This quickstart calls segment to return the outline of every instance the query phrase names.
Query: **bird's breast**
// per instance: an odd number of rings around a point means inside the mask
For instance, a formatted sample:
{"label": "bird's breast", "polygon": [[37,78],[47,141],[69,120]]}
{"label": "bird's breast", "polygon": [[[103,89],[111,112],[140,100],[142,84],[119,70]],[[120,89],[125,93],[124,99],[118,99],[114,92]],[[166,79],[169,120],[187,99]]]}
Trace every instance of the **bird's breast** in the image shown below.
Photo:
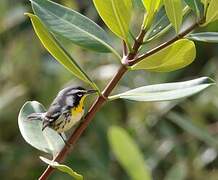
{"label": "bird's breast", "polygon": [[[72,108],[71,111],[71,115],[68,117],[67,118],[63,115],[62,114],[56,122],[56,126],[55,124],[56,127],[55,130],[59,133],[61,133],[67,131],[71,128],[79,121],[80,121],[84,113],[84,110],[79,111],[74,108]],[[57,126],[58,124],[58,128]]]}

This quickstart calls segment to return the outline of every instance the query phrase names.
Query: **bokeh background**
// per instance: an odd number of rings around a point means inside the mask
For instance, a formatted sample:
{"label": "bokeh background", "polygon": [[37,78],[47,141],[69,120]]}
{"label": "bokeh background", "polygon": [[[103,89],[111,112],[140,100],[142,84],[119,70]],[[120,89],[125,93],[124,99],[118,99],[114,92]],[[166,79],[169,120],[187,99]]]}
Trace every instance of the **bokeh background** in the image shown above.
{"label": "bokeh background", "polygon": [[[124,127],[130,134],[142,151],[146,162],[151,169],[155,180],[171,180],[176,179],[183,180],[214,180],[218,179],[218,91],[217,87],[213,86],[201,93],[185,100],[160,103],[140,103],[122,100],[109,102],[96,116],[77,144],[72,154],[68,156],[65,163],[84,176],[89,180],[129,180],[127,174],[116,160],[108,144],[107,131],[111,125],[118,125]],[[37,100],[47,107],[59,90],[68,84],[82,84],[53,59],[42,46],[34,33],[29,20],[22,13],[31,11],[30,3],[26,0],[0,0],[0,179],[8,180],[12,179],[23,180],[37,179],[46,166],[37,156],[44,155],[26,143],[19,132],[17,121],[19,110],[24,103],[29,100]],[[187,68],[170,73],[147,73],[143,71],[131,72],[124,77],[114,92],[118,92],[143,85],[192,79],[202,76],[210,76],[217,81],[218,75],[218,45],[196,42],[197,54],[196,60]],[[98,85],[103,88],[116,70],[119,65],[112,55],[106,54],[99,54],[82,49],[67,42],[63,42],[71,54]],[[86,15],[104,27],[93,6],[91,0],[59,0],[58,2],[74,9]],[[137,32],[141,17],[139,0],[135,0],[135,5],[138,9],[133,18],[133,31]],[[120,52],[122,42],[109,32],[113,41],[113,46]],[[60,172],[56,171],[50,179],[72,179]],[[218,23],[213,23],[200,31],[218,31]],[[88,107],[93,99],[89,99],[86,103]]]}

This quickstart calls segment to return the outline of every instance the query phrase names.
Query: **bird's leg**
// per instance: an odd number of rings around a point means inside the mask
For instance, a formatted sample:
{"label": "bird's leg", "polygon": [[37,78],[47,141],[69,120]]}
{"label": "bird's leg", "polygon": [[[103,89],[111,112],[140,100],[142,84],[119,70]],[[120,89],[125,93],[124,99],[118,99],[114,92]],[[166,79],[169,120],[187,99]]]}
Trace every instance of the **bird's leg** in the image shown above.
{"label": "bird's leg", "polygon": [[65,140],[61,133],[58,133],[64,142],[66,146],[67,144],[68,148],[70,148],[70,144]]}

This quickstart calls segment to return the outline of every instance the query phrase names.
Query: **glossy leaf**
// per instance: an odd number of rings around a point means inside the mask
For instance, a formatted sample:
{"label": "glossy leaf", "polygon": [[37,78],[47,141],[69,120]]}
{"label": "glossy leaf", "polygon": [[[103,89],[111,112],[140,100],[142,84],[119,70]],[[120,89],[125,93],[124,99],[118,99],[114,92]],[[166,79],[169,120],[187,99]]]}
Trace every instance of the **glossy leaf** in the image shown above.
{"label": "glossy leaf", "polygon": [[149,28],[151,24],[155,14],[156,14],[161,4],[161,0],[142,0],[144,5],[146,9],[146,14],[144,18],[143,27],[145,28]]}
{"label": "glossy leaf", "polygon": [[204,15],[206,15],[207,10],[209,2],[211,1],[209,0],[201,0],[201,1],[204,5]]}
{"label": "glossy leaf", "polygon": [[122,166],[130,177],[135,180],[151,180],[151,174],[149,169],[144,161],[142,152],[140,151],[138,147],[133,140],[127,133],[124,129],[121,128],[116,126],[112,126],[109,130],[108,135],[110,145],[117,159]]}
{"label": "glossy leaf", "polygon": [[206,15],[206,21],[205,25],[216,20],[218,20],[218,1],[216,0],[211,0],[208,6],[207,12]]}
{"label": "glossy leaf", "polygon": [[160,11],[158,11],[153,21],[151,26],[147,32],[146,31],[145,40],[146,38],[149,42],[150,37],[151,38],[166,28],[171,24],[168,19],[164,8],[161,8]]}
{"label": "glossy leaf", "polygon": [[207,129],[200,127],[199,127],[192,122],[192,120],[187,117],[186,117],[172,112],[167,115],[167,118],[176,124],[180,127],[185,131],[186,131],[190,134],[191,134],[197,138],[203,141],[207,144],[217,149],[218,149],[218,143],[217,138],[212,136],[208,131]]}
{"label": "glossy leaf", "polygon": [[30,17],[33,27],[37,35],[41,42],[44,46],[55,59],[57,60],[66,68],[72,73],[80,79],[90,84],[93,84],[86,74],[85,74],[77,64],[72,58],[60,45],[56,40],[48,31],[45,26],[41,23],[40,19],[35,15],[28,13],[27,15]]}
{"label": "glossy leaf", "polygon": [[133,70],[143,69],[145,70],[157,72],[168,72],[183,68],[184,67],[188,65],[194,61],[196,54],[195,44],[191,41],[186,39],[182,39],[177,41],[169,46],[163,49],[155,54],[144,59],[130,68]]}
{"label": "glossy leaf", "polygon": [[149,12],[149,10],[151,6],[152,0],[142,0],[142,2],[147,12],[148,10]]}
{"label": "glossy leaf", "polygon": [[42,129],[42,121],[38,120],[28,120],[26,117],[32,113],[38,113],[45,112],[45,110],[43,106],[39,103],[35,101],[29,101],[24,104],[19,113],[18,119],[18,123],[20,131],[23,137],[27,143],[28,143],[39,150],[55,155],[56,154],[63,148],[65,144],[57,132],[49,128],[45,128],[43,132]]}
{"label": "glossy leaf", "polygon": [[159,84],[145,86],[130,90],[126,92],[116,95],[110,97],[110,99],[117,99],[119,98],[137,101],[151,102],[154,101],[166,101],[184,98],[190,96],[199,92],[205,89],[211,85],[214,84],[214,81],[207,77],[203,77],[197,79],[188,81],[171,83]]}
{"label": "glossy leaf", "polygon": [[[160,40],[165,34],[171,30],[172,30],[173,27],[168,18],[166,14],[166,12],[164,7],[162,7],[156,14],[156,15],[153,21],[151,26],[146,33],[144,38],[144,42],[139,52],[140,54],[144,52],[149,50],[149,42],[150,42],[157,39],[157,41],[161,41]],[[183,16],[188,14],[190,12],[190,8],[186,5],[183,9]]]}
{"label": "glossy leaf", "polygon": [[170,21],[175,29],[176,33],[178,33],[180,29],[180,27],[182,23],[183,12],[182,11],[183,7],[182,9],[182,1],[180,0],[164,0],[164,4],[166,12],[167,15]]}
{"label": "glossy leaf", "polygon": [[214,43],[218,43],[218,32],[203,32],[201,33],[195,33],[191,34],[186,38],[193,40],[205,42]]}
{"label": "glossy leaf", "polygon": [[85,48],[96,51],[101,52],[109,52],[111,51],[116,53],[109,44],[109,38],[102,28],[86,17],[79,13],[75,11],[48,0],[30,0],[32,4],[33,9],[35,13],[49,29],[55,35],[65,38],[78,45]]}
{"label": "glossy leaf", "polygon": [[124,40],[128,43],[129,25],[130,25],[132,9],[132,1],[130,0],[93,0],[95,6],[99,14],[105,23],[111,31]]}
{"label": "glossy leaf", "polygon": [[[169,31],[172,27],[172,24],[170,23],[168,18],[166,14],[165,8],[163,6],[157,13],[153,21],[151,26],[147,32],[146,31],[145,39],[147,42],[157,38]],[[189,7],[187,6],[186,5],[183,9],[183,16],[187,14],[189,11]]]}
{"label": "glossy leaf", "polygon": [[186,4],[193,10],[198,17],[202,17],[204,13],[204,4],[202,4],[200,0],[185,0]]}
{"label": "glossy leaf", "polygon": [[207,7],[208,3],[209,5],[210,0],[201,0],[201,1],[204,5],[204,7]]}
{"label": "glossy leaf", "polygon": [[153,10],[157,11],[159,8],[161,4],[161,0],[142,0],[144,6],[148,14],[149,11],[153,11]]}
{"label": "glossy leaf", "polygon": [[42,157],[40,157],[41,160],[47,164],[59,170],[60,171],[68,174],[76,180],[83,180],[83,176],[79,174],[73,170],[69,167],[65,165],[59,164],[58,162],[52,161],[46,158]]}

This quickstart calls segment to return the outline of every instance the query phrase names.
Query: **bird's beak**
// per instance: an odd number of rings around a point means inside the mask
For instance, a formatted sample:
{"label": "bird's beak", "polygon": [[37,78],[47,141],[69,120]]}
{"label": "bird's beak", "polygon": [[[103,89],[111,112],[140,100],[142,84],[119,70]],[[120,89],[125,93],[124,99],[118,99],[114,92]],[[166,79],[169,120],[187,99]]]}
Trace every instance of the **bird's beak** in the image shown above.
{"label": "bird's beak", "polygon": [[99,91],[95,90],[91,89],[92,90],[87,90],[85,94],[89,95],[90,94],[97,93]]}

